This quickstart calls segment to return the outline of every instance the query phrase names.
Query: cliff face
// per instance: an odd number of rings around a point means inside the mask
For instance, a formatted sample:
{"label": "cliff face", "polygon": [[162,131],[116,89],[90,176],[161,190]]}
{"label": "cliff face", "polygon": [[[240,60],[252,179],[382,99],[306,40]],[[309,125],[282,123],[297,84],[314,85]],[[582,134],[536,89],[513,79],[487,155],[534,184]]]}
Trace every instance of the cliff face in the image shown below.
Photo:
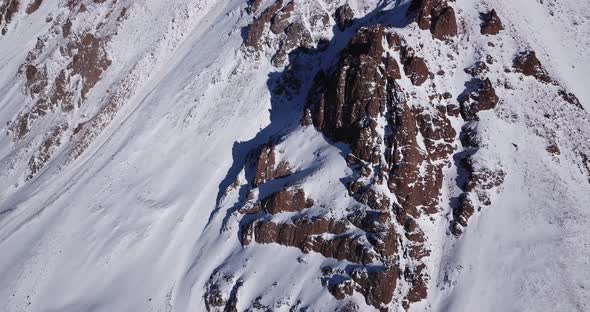
{"label": "cliff face", "polygon": [[572,310],[590,308],[587,263],[590,213],[586,204],[590,198],[590,95],[584,83],[590,61],[585,49],[590,43],[589,6],[578,2],[409,0],[405,1],[341,1],[233,0],[222,4],[207,0],[147,1],[106,0],[22,1],[0,2],[0,91],[0,115],[5,134],[0,143],[0,255],[0,299],[9,310],[62,311],[96,310],[321,311],[494,311],[499,309]]}

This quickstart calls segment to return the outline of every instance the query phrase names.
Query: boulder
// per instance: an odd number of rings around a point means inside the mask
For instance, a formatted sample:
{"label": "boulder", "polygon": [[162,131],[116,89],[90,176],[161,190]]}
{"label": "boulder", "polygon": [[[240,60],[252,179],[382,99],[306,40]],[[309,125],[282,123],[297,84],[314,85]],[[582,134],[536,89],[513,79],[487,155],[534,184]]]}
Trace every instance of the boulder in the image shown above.
{"label": "boulder", "polygon": [[495,10],[496,9],[492,9],[492,10],[486,13],[480,15],[482,20],[481,27],[480,31],[482,35],[496,35],[505,28],[502,23]]}

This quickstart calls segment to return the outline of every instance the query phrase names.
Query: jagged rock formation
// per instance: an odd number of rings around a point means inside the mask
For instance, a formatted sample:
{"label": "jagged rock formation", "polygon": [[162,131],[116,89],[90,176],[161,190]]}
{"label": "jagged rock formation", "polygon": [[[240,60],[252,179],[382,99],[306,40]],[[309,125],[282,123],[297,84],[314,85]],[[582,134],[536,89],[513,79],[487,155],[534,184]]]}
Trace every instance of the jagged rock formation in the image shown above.
{"label": "jagged rock formation", "polygon": [[[0,301],[9,311],[38,310],[67,311],[85,306],[98,310],[319,311],[381,311],[466,310],[475,294],[483,299],[480,309],[525,309],[553,306],[566,311],[588,307],[584,285],[589,218],[584,203],[590,202],[590,117],[584,109],[589,94],[579,85],[587,65],[584,4],[554,1],[529,2],[501,0],[494,4],[503,18],[487,3],[435,0],[391,1],[190,0],[176,1],[82,0],[57,1],[7,0],[0,2],[0,91],[0,114],[6,135],[0,138]],[[561,38],[558,44],[544,38]]]}
{"label": "jagged rock formation", "polygon": [[[439,107],[433,111],[412,107],[406,100],[402,89],[395,81],[401,78],[400,68],[393,53],[399,50],[406,74],[415,85],[421,85],[429,76],[423,58],[418,58],[410,47],[404,46],[398,35],[389,32],[381,25],[359,29],[341,53],[336,67],[330,72],[320,71],[316,75],[305,106],[303,125],[315,127],[333,140],[347,142],[352,147],[347,159],[348,164],[360,173],[360,178],[350,182],[349,191],[356,201],[372,210],[354,212],[342,219],[307,216],[317,209],[301,189],[286,189],[272,194],[260,202],[248,203],[240,209],[241,213],[257,216],[241,228],[242,245],[275,243],[298,248],[305,253],[315,252],[327,257],[359,264],[365,267],[340,271],[338,280],[330,274],[325,275],[325,285],[336,298],[344,299],[355,291],[364,295],[367,304],[382,309],[390,303],[396,290],[395,278],[400,277],[409,285],[403,301],[406,307],[427,297],[427,275],[422,259],[430,254],[425,245],[426,238],[415,220],[423,214],[431,214],[438,211],[443,175],[442,170],[454,148],[455,132],[445,114],[447,108]],[[283,174],[276,175],[272,149],[265,145],[257,156],[256,173],[252,186],[257,187]],[[276,222],[266,217],[284,213],[299,213],[287,222]],[[400,268],[397,260],[399,248],[407,252],[407,265]],[[400,247],[394,223],[401,225],[406,242]],[[384,193],[377,185],[386,186],[391,195]],[[381,125],[383,120],[387,125],[387,132]],[[388,52],[383,48],[387,42]],[[382,266],[374,266],[381,261]]]}
{"label": "jagged rock formation", "polygon": [[482,35],[496,35],[500,33],[504,28],[503,24],[502,24],[501,20],[494,9],[493,9],[488,12],[484,14],[481,14],[482,24],[481,22],[481,27],[480,31]]}
{"label": "jagged rock formation", "polygon": [[540,81],[546,83],[553,83],[553,80],[546,71],[537,57],[535,52],[529,50],[527,51],[521,52],[514,57],[513,67],[516,71],[525,75],[526,76],[531,76]]}
{"label": "jagged rock formation", "polygon": [[346,3],[336,9],[334,17],[337,25],[341,31],[352,25],[354,17],[354,13],[348,4],[349,3]]}
{"label": "jagged rock formation", "polygon": [[409,12],[413,17],[420,29],[426,30],[430,30],[434,38],[441,40],[448,39],[457,36],[457,24],[454,9],[450,6],[448,4],[446,0],[413,0],[410,6]]}
{"label": "jagged rock formation", "polygon": [[7,0],[0,4],[0,31],[2,35],[6,34],[7,30],[7,26],[11,21],[13,16],[17,11],[19,8],[20,4],[18,0]]}
{"label": "jagged rock formation", "polygon": [[486,80],[475,80],[473,84],[477,85],[473,91],[465,90],[469,93],[459,99],[461,106],[461,114],[463,119],[467,121],[473,120],[477,120],[477,113],[481,111],[494,109],[498,103],[499,99],[489,78],[484,79]]}

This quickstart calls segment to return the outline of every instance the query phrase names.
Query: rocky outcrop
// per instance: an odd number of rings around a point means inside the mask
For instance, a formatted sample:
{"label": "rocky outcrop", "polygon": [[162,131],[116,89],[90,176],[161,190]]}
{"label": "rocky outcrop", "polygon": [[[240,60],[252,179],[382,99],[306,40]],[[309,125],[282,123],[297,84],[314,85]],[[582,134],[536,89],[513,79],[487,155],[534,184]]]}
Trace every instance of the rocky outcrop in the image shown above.
{"label": "rocky outcrop", "polygon": [[546,83],[554,83],[553,79],[549,75],[542,65],[537,57],[535,52],[530,50],[519,53],[515,56],[513,63],[513,67],[515,71],[523,74],[526,76],[531,76],[540,81]]}
{"label": "rocky outcrop", "polygon": [[[262,41],[265,27],[272,19],[275,14],[282,8],[283,4],[283,0],[278,0],[273,4],[261,13],[259,17],[255,18],[253,22],[250,24],[245,42],[244,43],[247,47],[251,47],[258,52],[262,47]],[[258,3],[258,1],[254,1],[253,4]]]}
{"label": "rocky outcrop", "polygon": [[0,4],[0,34],[5,35],[7,31],[7,25],[11,22],[12,18],[17,12],[19,8],[19,0],[7,0]]}
{"label": "rocky outcrop", "polygon": [[336,140],[348,142],[352,145],[352,155],[358,160],[370,162],[379,158],[375,146],[377,118],[385,110],[385,88],[386,78],[382,73],[383,38],[384,30],[380,25],[372,28],[362,28],[352,39],[347,48],[343,51],[336,70],[330,75],[321,72],[317,75],[306,105],[306,115],[311,117],[313,125],[319,130]]}
{"label": "rocky outcrop", "polygon": [[345,30],[347,27],[351,26],[354,20],[354,13],[348,4],[348,3],[345,4],[337,8],[334,15],[334,18],[338,27],[341,31]]}
{"label": "rocky outcrop", "polygon": [[276,153],[274,146],[271,144],[265,144],[259,148],[254,179],[252,183],[254,186],[258,186],[270,180],[287,176],[291,174],[290,166],[287,161],[282,161],[277,164],[275,159]]}
{"label": "rocky outcrop", "polygon": [[413,56],[409,58],[405,61],[404,67],[404,71],[406,75],[410,80],[413,85],[420,86],[428,79],[429,73],[428,68],[423,58]]}
{"label": "rocky outcrop", "polygon": [[205,290],[204,300],[207,311],[224,312],[237,312],[238,297],[238,293],[244,282],[242,279],[237,279],[231,274],[215,271],[206,283]]}
{"label": "rocky outcrop", "polygon": [[456,236],[460,236],[463,232],[463,228],[467,227],[469,220],[475,212],[480,210],[482,206],[487,206],[491,205],[490,192],[492,189],[497,188],[503,184],[506,175],[504,171],[500,169],[490,169],[475,161],[475,156],[480,148],[481,139],[478,133],[478,121],[470,121],[463,126],[461,136],[461,142],[464,148],[462,156],[458,157],[458,169],[459,171],[458,186],[463,192],[456,199],[453,207],[453,219],[450,225],[450,232]]}
{"label": "rocky outcrop", "polygon": [[249,0],[248,2],[248,6],[246,9],[247,13],[251,14],[255,13],[259,9],[263,2],[263,0]]}
{"label": "rocky outcrop", "polygon": [[[263,244],[277,243],[285,246],[289,246],[299,248],[303,253],[315,252],[321,254],[326,257],[341,260],[347,260],[354,263],[370,264],[374,262],[377,256],[375,251],[365,245],[361,236],[353,234],[344,234],[348,229],[349,224],[346,220],[342,220],[319,218],[302,218],[298,219],[292,219],[290,223],[276,223],[271,221],[255,220],[250,223],[243,228],[242,243],[245,245],[255,242]],[[325,237],[324,234],[331,234],[329,238]]]}
{"label": "rocky outcrop", "polygon": [[304,191],[301,189],[285,189],[278,192],[274,193],[260,203],[260,209],[271,214],[276,214],[284,212],[300,212],[304,210],[313,206],[313,200],[309,198],[306,198]]}
{"label": "rocky outcrop", "polygon": [[[458,114],[459,108],[444,104],[428,107],[408,104],[405,93],[397,82],[402,76],[400,65],[412,83],[417,86],[424,84],[430,75],[426,62],[407,46],[399,36],[381,25],[359,28],[340,54],[335,66],[317,72],[306,100],[302,125],[312,126],[333,141],[348,143],[351,151],[345,160],[355,174],[347,178],[348,193],[356,202],[336,218],[321,203],[316,205],[299,187],[287,187],[254,203],[253,199],[268,181],[290,174],[287,165],[277,166],[272,145],[264,145],[259,149],[251,196],[238,212],[249,215],[240,228],[240,238],[243,245],[260,244],[277,244],[297,248],[305,253],[314,252],[328,258],[347,261],[355,265],[341,271],[333,277],[329,274],[323,279],[328,290],[338,299],[344,299],[356,292],[362,294],[368,304],[382,310],[391,302],[396,291],[400,292],[405,306],[427,297],[429,275],[424,262],[430,254],[425,233],[416,219],[439,211],[441,190],[443,183],[443,168],[449,164],[449,156],[455,149],[456,134],[447,115]],[[432,32],[436,38],[445,39],[456,35],[456,23],[453,9],[445,5],[437,13]],[[273,33],[282,36],[289,32],[289,26],[284,28],[283,9],[272,8],[277,12],[271,22],[278,25]],[[292,44],[282,41],[283,52],[301,45],[301,40]],[[404,288],[396,289],[398,280],[403,280]],[[397,63],[396,50],[400,53],[401,64]],[[404,257],[404,264],[400,268],[400,257]],[[344,6],[338,16],[348,10]]]}
{"label": "rocky outcrop", "polygon": [[27,5],[26,12],[27,14],[31,14],[37,11],[41,5],[43,1],[44,0],[32,0],[28,6]]}
{"label": "rocky outcrop", "polygon": [[271,63],[275,66],[280,67],[285,65],[289,53],[297,49],[313,49],[314,42],[309,29],[302,21],[307,19],[310,23],[310,28],[319,27],[327,27],[329,20],[329,16],[324,12],[318,12],[310,13],[305,19],[301,18],[301,13],[295,14],[296,10],[295,1],[290,1],[285,6],[283,0],[277,0],[267,8],[257,17],[252,22],[248,27],[247,33],[244,45],[249,52],[263,52],[263,47],[269,47],[272,55]]}
{"label": "rocky outcrop", "polygon": [[293,0],[286,5],[278,12],[272,16],[271,20],[270,29],[274,34],[279,34],[285,31],[289,23],[289,19],[291,15],[295,8]]}
{"label": "rocky outcrop", "polygon": [[495,108],[499,100],[494,88],[490,80],[487,78],[484,80],[476,80],[472,83],[476,85],[474,90],[463,96],[459,99],[461,106],[461,114],[464,120],[469,121],[474,120],[478,120],[478,112],[486,110],[491,110]]}
{"label": "rocky outcrop", "polygon": [[482,21],[480,31],[482,35],[496,35],[505,28],[504,27],[494,8],[488,12],[480,14],[481,19]]}
{"label": "rocky outcrop", "polygon": [[413,0],[409,8],[408,12],[416,22],[419,28],[425,30],[430,30],[434,38],[441,40],[449,39],[457,35],[457,24],[454,9],[448,5],[446,0]]}
{"label": "rocky outcrop", "polygon": [[444,40],[452,38],[457,36],[457,23],[454,10],[452,7],[448,6],[441,10],[441,12],[435,19],[431,30],[433,37],[440,40]]}
{"label": "rocky outcrop", "polygon": [[37,53],[41,53],[44,47],[43,41],[39,41],[34,52],[30,54],[23,68],[27,88],[30,95],[34,97],[36,101],[29,112],[24,112],[20,114],[10,127],[14,132],[16,141],[22,139],[28,132],[33,122],[59,106],[64,113],[73,110],[76,105],[81,106],[87,98],[88,93],[102,77],[104,71],[112,64],[105,49],[108,38],[98,38],[88,33],[79,38],[73,38],[62,50],[69,61],[68,65],[59,71],[55,77],[48,77],[46,68],[35,65]]}

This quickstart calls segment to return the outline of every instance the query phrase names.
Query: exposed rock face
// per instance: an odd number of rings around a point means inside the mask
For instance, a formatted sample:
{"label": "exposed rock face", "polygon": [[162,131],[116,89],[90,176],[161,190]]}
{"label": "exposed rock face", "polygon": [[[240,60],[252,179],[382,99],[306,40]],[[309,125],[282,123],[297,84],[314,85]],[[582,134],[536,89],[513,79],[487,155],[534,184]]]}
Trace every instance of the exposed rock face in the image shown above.
{"label": "exposed rock face", "polygon": [[42,3],[44,1],[42,0],[33,0],[27,7],[26,12],[27,14],[31,14],[37,11]]}
{"label": "exposed rock face", "polygon": [[269,144],[265,144],[259,149],[258,158],[256,166],[256,170],[253,185],[258,186],[264,183],[269,180],[286,176],[291,174],[290,167],[288,163],[283,161],[278,164],[275,163],[275,149],[273,145]]}
{"label": "exposed rock face", "polygon": [[387,33],[386,38],[388,45],[388,46],[390,49],[394,49],[394,51],[399,51],[402,45],[401,38],[398,33],[393,32],[389,32],[391,33]]}
{"label": "exposed rock face", "polygon": [[538,59],[534,51],[526,51],[518,54],[515,58],[513,62],[513,67],[517,73],[519,72],[527,76],[531,76],[542,82],[547,83],[553,83],[553,79],[551,78]]}
{"label": "exposed rock face", "polygon": [[485,167],[480,163],[476,162],[474,158],[480,147],[481,138],[478,133],[478,121],[469,121],[462,127],[461,140],[465,155],[460,158],[458,166],[460,171],[459,175],[463,177],[458,185],[463,192],[456,198],[456,202],[453,208],[453,219],[450,225],[450,230],[453,235],[460,236],[463,232],[463,228],[468,226],[468,222],[476,210],[480,210],[482,206],[488,206],[491,204],[490,195],[491,190],[502,185],[506,174],[500,169],[493,170]]}
{"label": "exposed rock face", "polygon": [[313,200],[306,198],[303,190],[299,189],[284,189],[284,190],[274,193],[269,197],[261,202],[261,208],[265,211],[271,214],[276,214],[284,212],[300,212],[304,210],[313,206]]}
{"label": "exposed rock face", "polygon": [[275,34],[279,34],[285,31],[285,30],[289,24],[289,19],[291,15],[295,8],[294,2],[292,0],[284,7],[272,17],[271,22],[270,30]]}
{"label": "exposed rock face", "polygon": [[19,5],[19,1],[17,0],[7,0],[0,4],[0,31],[2,35],[6,34],[7,30],[7,26],[11,21],[14,14],[18,11]]}
{"label": "exposed rock face", "polygon": [[440,14],[436,18],[433,24],[432,31],[433,37],[437,39],[442,40],[449,39],[457,36],[457,24],[454,9],[450,6],[443,9]]}
{"label": "exposed rock face", "polygon": [[76,48],[78,52],[72,57],[72,61],[68,67],[70,69],[76,74],[79,74],[83,80],[83,86],[81,90],[81,95],[82,99],[85,99],[88,92],[99,80],[102,74],[111,64],[111,60],[107,57],[104,45],[105,45],[105,41],[98,38],[91,34],[84,35]]}
{"label": "exposed rock face", "polygon": [[[341,52],[337,63],[328,70],[318,71],[307,97],[302,124],[314,127],[332,140],[349,144],[351,152],[346,158],[348,164],[355,173],[347,182],[349,194],[355,202],[346,213],[346,217],[334,217],[311,199],[298,187],[287,187],[257,202],[249,199],[238,212],[249,215],[246,222],[240,226],[240,238],[243,245],[260,244],[278,244],[297,248],[305,253],[314,252],[328,258],[348,261],[357,265],[326,274],[321,280],[333,296],[341,300],[357,292],[364,296],[366,303],[382,310],[391,302],[396,291],[400,292],[406,307],[425,298],[427,294],[429,274],[424,261],[430,254],[425,233],[416,219],[439,211],[441,190],[443,183],[443,168],[449,164],[449,156],[455,149],[456,133],[447,116],[459,114],[459,107],[445,104],[435,105],[428,109],[407,102],[405,93],[396,82],[401,76],[401,69],[392,51],[399,51],[404,72],[415,86],[419,86],[425,83],[430,74],[424,59],[417,56],[413,49],[404,45],[399,35],[388,31],[381,25],[360,28]],[[271,33],[284,38],[294,38],[281,41],[280,50],[272,59],[284,59],[289,50],[305,45],[305,31],[286,16],[291,11],[272,6]],[[437,39],[446,39],[458,35],[454,10],[444,2],[428,2],[431,21],[428,27]],[[260,148],[253,187],[263,189],[265,183],[291,172],[281,169],[278,174],[273,149],[269,144]],[[343,30],[352,16],[343,5],[335,15]],[[399,279],[405,284],[401,290],[396,288]],[[398,260],[404,256],[403,266]],[[385,54],[385,45],[391,49]],[[485,96],[488,90],[483,88],[482,92]]]}
{"label": "exposed rock face", "polygon": [[558,91],[558,93],[567,103],[571,104],[576,107],[580,109],[584,109],[582,105],[578,99],[575,95],[575,94],[565,91],[567,90],[562,89]]}
{"label": "exposed rock face", "polygon": [[[254,241],[261,244],[277,243],[282,245],[296,247],[305,253],[313,251],[321,254],[326,257],[333,258],[340,260],[346,260],[356,263],[368,264],[374,262],[377,255],[374,250],[370,249],[364,244],[361,236],[350,234],[345,234],[348,228],[348,222],[341,220],[318,218],[309,219],[305,218],[291,220],[292,223],[275,223],[271,221],[253,221],[245,227],[242,238],[242,243],[246,245]],[[321,234],[333,234],[333,238],[324,238]]]}
{"label": "exposed rock face", "polygon": [[312,46],[312,40],[311,35],[302,23],[296,22],[289,25],[285,30],[286,37],[285,41],[283,41],[281,49],[288,51],[298,47],[311,48]]}
{"label": "exposed rock face", "polygon": [[446,0],[415,0],[411,3],[408,14],[412,15],[419,28],[425,30],[430,30],[434,38],[441,40],[448,39],[457,35],[457,24],[454,9],[448,5]]}
{"label": "exposed rock face", "polygon": [[206,308],[208,311],[229,312],[237,312],[238,297],[238,293],[243,284],[243,279],[235,279],[233,275],[216,271],[212,275],[206,283],[204,299]]}
{"label": "exposed rock face", "polygon": [[[77,135],[81,138],[81,124],[92,124],[81,122],[76,123],[76,119],[94,118],[96,113],[108,108],[108,103],[103,103],[103,94],[94,94],[98,101],[96,108],[83,108],[97,83],[104,78],[111,65],[111,58],[107,53],[107,46],[112,35],[116,34],[117,29],[127,8],[124,4],[114,2],[108,5],[103,0],[86,1],[86,5],[96,5],[97,9],[108,15],[121,17],[84,21],[84,32],[73,26],[73,21],[83,18],[81,1],[66,1],[62,4],[58,4],[60,14],[48,16],[46,21],[49,25],[48,33],[37,37],[37,43],[28,53],[23,63],[19,68],[15,78],[24,80],[24,92],[27,97],[27,101],[21,110],[7,126],[16,144],[28,144],[32,149],[28,164],[30,171],[24,176],[25,180],[30,180],[58,153],[65,154],[59,159],[62,165],[76,158],[92,140],[86,140],[76,153],[71,152]],[[46,3],[39,0],[21,1],[22,13],[34,15]],[[37,133],[46,133],[46,137],[32,136],[28,134],[33,130]],[[101,129],[86,129],[96,137]],[[90,110],[91,116],[79,111],[71,112],[75,109]],[[111,119],[101,117],[101,122],[106,125]],[[51,118],[50,122],[39,122],[39,120]],[[22,18],[37,18],[32,16]],[[10,3],[5,1],[2,5]]]}
{"label": "exposed rock face", "polygon": [[[69,64],[54,77],[51,90],[46,88],[50,85],[46,69],[35,66],[35,53],[29,54],[29,59],[24,68],[24,73],[27,80],[26,86],[31,95],[35,96],[36,102],[29,112],[21,113],[11,127],[14,131],[16,140],[22,139],[28,132],[33,122],[59,106],[63,112],[70,112],[76,105],[80,106],[86,99],[88,93],[100,79],[103,73],[111,64],[105,49],[107,39],[100,39],[91,34],[86,34],[80,39],[70,41],[63,50],[66,57],[70,58]],[[39,41],[35,52],[40,53],[44,46],[42,41]]]}
{"label": "exposed rock face", "polygon": [[401,75],[400,68],[396,60],[390,55],[388,55],[386,62],[386,70],[387,78],[394,79],[396,80],[401,79]]}
{"label": "exposed rock face", "polygon": [[420,86],[427,80],[429,75],[428,68],[423,58],[417,57],[408,58],[404,65],[404,70],[407,77],[409,78],[413,85]]}
{"label": "exposed rock face", "polygon": [[477,89],[460,99],[461,109],[461,115],[465,121],[478,120],[477,113],[484,110],[490,110],[495,108],[499,100],[494,88],[490,80],[486,78],[485,80],[476,81]]}
{"label": "exposed rock face", "polygon": [[248,2],[248,6],[246,10],[249,14],[253,14],[254,13],[259,9],[262,4],[263,0],[249,0]]}
{"label": "exposed rock face", "polygon": [[502,23],[495,10],[493,9],[487,13],[481,15],[482,20],[480,32],[484,35],[496,35],[505,28]]}
{"label": "exposed rock face", "polygon": [[[345,50],[333,75],[319,73],[309,96],[305,115],[309,121],[303,124],[312,124],[319,130],[336,140],[350,142],[353,151],[348,160],[351,165],[362,164],[372,164],[379,173],[377,180],[387,184],[401,206],[396,208],[396,221],[403,225],[408,243],[406,247],[413,268],[406,268],[405,280],[411,286],[406,298],[407,302],[417,302],[426,296],[426,281],[428,277],[420,261],[430,253],[426,248],[424,234],[415,221],[421,214],[437,212],[443,179],[442,164],[434,165],[434,161],[446,159],[454,150],[455,131],[446,116],[446,108],[442,107],[432,112],[410,107],[406,102],[402,90],[394,81],[400,77],[398,73],[399,68],[392,57],[377,57],[382,55],[383,33],[378,25],[372,29],[362,28],[353,38]],[[410,48],[404,47],[401,51],[406,73],[415,84],[421,84],[428,78],[428,70],[423,59],[416,57]],[[386,211],[391,204],[379,199],[380,195],[358,181],[351,183],[349,190],[357,201],[364,203],[377,211]],[[390,134],[383,138],[377,132],[376,123],[379,116],[386,116]],[[349,280],[335,288],[337,297],[350,292]],[[377,69],[366,75],[349,76],[350,72],[361,71],[354,67],[360,63],[368,70]],[[381,255],[390,254],[393,250],[391,245],[382,249]],[[356,79],[361,79],[371,85],[357,84]],[[357,219],[351,221],[357,226],[362,223]],[[421,149],[420,144],[426,145],[426,150]],[[397,40],[391,39],[394,47]],[[380,96],[383,88],[386,95]],[[389,272],[393,272],[394,268],[388,267]],[[419,143],[419,136],[425,141]],[[372,74],[382,72],[386,74]]]}
{"label": "exposed rock face", "polygon": [[337,25],[341,31],[345,30],[347,27],[351,26],[354,20],[354,13],[348,4],[348,3],[345,4],[337,8],[334,15],[336,22]]}
{"label": "exposed rock face", "polygon": [[[283,4],[283,0],[278,0],[273,4],[261,13],[261,15],[253,21],[249,28],[248,32],[247,37],[244,44],[248,47],[251,47],[258,51],[262,48],[262,43],[263,35],[266,24],[270,22],[275,14],[282,8]],[[257,1],[252,2],[257,4]]]}
{"label": "exposed rock face", "polygon": [[[272,50],[273,55],[271,61],[274,66],[280,67],[284,65],[290,52],[299,48],[306,49],[310,49],[314,47],[314,41],[311,35],[310,29],[319,29],[326,28],[329,23],[329,15],[324,12],[310,12],[304,17],[301,16],[301,12],[297,13],[295,2],[291,1],[283,6],[283,0],[276,0],[273,4],[263,11],[248,27],[248,31],[244,45],[249,52],[270,52],[263,49],[265,47],[279,47]],[[308,20],[310,24],[301,21]]]}
{"label": "exposed rock face", "polygon": [[357,158],[363,161],[371,162],[375,152],[374,143],[376,119],[385,109],[385,86],[386,80],[381,71],[383,48],[383,27],[378,26],[373,28],[362,28],[353,38],[341,57],[336,71],[328,78],[322,71],[316,77],[314,87],[308,98],[306,110],[308,115],[313,116],[313,123],[316,128],[337,140],[351,143],[353,148],[352,154]]}

